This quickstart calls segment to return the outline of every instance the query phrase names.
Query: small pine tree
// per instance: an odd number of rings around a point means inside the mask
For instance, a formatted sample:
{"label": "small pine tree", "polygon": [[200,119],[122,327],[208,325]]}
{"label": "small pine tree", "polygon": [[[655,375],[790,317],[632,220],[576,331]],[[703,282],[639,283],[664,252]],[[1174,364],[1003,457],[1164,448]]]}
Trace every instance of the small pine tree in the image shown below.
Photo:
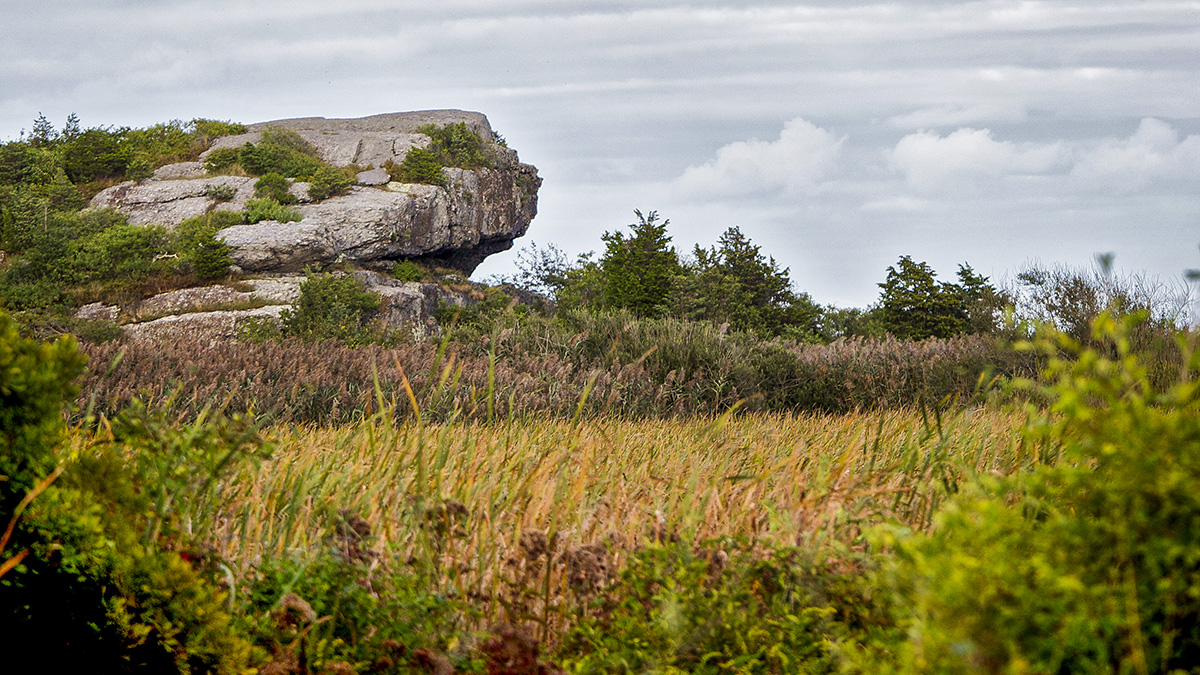
{"label": "small pine tree", "polygon": [[915,340],[932,337],[947,338],[965,331],[968,326],[967,315],[963,300],[961,288],[953,284],[940,283],[936,279],[936,274],[926,262],[915,263],[910,256],[902,256],[896,266],[889,266],[886,281],[878,284],[883,291],[880,303],[880,318],[885,329],[897,338]]}
{"label": "small pine tree", "polygon": [[666,232],[669,220],[659,221],[656,210],[643,215],[641,211],[634,210],[639,222],[630,225],[634,233],[628,238],[620,232],[605,233],[602,238],[607,248],[599,264],[605,276],[604,306],[617,309],[628,309],[641,316],[651,316],[658,313],[671,292],[673,280],[681,271],[677,255]]}
{"label": "small pine tree", "polygon": [[232,263],[230,256],[231,247],[216,237],[216,229],[212,227],[207,227],[196,233],[191,249],[187,256],[196,275],[202,280],[213,280],[226,276]]}

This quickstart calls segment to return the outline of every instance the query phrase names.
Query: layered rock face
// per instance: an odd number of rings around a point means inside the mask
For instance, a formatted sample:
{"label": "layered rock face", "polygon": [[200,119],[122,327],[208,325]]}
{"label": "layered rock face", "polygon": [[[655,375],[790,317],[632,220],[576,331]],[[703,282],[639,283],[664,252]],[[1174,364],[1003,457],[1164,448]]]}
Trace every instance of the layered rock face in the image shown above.
{"label": "layered rock face", "polygon": [[[492,168],[445,170],[449,187],[386,182],[380,171],[364,172],[349,194],[314,203],[308,197],[306,183],[294,183],[291,190],[302,202],[296,207],[304,219],[293,223],[265,222],[229,227],[218,234],[233,248],[232,260],[246,272],[295,272],[309,265],[351,262],[366,267],[386,268],[396,260],[417,259],[471,273],[487,255],[510,248],[514,239],[523,235],[536,212],[537,194],[541,181],[534,166],[520,163],[515,151],[498,144],[486,117],[478,113],[450,110],[387,114],[355,119],[304,118],[252,124],[247,134],[218,139],[211,150],[257,142],[267,127],[287,128],[309,141],[327,164],[381,168],[388,161],[401,162],[410,148],[428,146],[431,139],[415,130],[425,124],[445,125],[463,122],[488,143],[494,160]],[[128,215],[133,224],[179,225],[184,219],[213,210],[241,210],[253,195],[256,178],[202,175],[203,166],[192,163],[161,167],[153,179],[139,184],[125,183],[103,191],[92,200],[91,207],[112,207]],[[233,200],[221,202],[209,196],[214,186],[227,186],[235,191]]]}

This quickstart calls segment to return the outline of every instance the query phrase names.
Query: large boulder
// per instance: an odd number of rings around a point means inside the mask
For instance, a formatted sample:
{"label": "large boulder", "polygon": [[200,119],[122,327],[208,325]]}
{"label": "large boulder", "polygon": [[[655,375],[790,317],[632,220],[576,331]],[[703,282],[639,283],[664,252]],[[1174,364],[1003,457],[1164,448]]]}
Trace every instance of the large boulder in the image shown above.
{"label": "large boulder", "polygon": [[[270,221],[231,227],[218,233],[232,248],[232,260],[246,272],[295,272],[307,266],[349,262],[368,267],[386,268],[396,260],[415,259],[470,272],[489,254],[510,248],[514,239],[523,235],[536,212],[537,192],[541,182],[536,167],[520,163],[516,152],[500,144],[483,114],[460,111],[426,111],[379,115],[357,119],[304,118],[252,124],[247,134],[218,139],[214,147],[236,147],[259,140],[264,129],[271,127],[291,129],[311,142],[325,161],[336,166],[382,167],[387,161],[401,162],[409,148],[426,146],[432,141],[415,130],[422,125],[464,122],[487,142],[494,165],[477,169],[447,169],[448,187],[393,183],[354,186],[348,194],[315,203],[308,199],[306,184],[294,183],[292,190],[300,199],[301,222],[285,223]],[[102,191],[91,201],[94,208],[112,207],[128,215],[134,224],[178,225],[184,219],[216,209],[241,210],[253,195],[254,178],[227,176],[195,177],[195,165],[157,171],[156,178],[140,183],[127,182]],[[213,194],[216,186],[227,186],[235,191],[232,201],[219,201]]]}

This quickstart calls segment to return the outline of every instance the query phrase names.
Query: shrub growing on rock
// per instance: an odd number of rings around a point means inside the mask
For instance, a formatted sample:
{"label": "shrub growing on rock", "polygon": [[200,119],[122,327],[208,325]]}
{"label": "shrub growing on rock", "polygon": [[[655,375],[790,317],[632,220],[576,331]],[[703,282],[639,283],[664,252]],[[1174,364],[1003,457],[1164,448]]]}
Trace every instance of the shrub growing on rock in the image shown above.
{"label": "shrub growing on rock", "polygon": [[282,223],[301,221],[303,217],[299,212],[271,199],[252,199],[247,204],[245,215],[245,221],[252,224],[267,220],[273,220]]}
{"label": "shrub growing on rock", "polygon": [[437,154],[430,150],[414,147],[408,151],[403,161],[398,165],[390,162],[385,166],[392,180],[404,183],[413,183],[426,184],[445,187],[448,182]]}
{"label": "shrub growing on rock", "polygon": [[298,337],[307,341],[326,339],[339,339],[351,343],[364,343],[372,341],[375,337],[371,330],[371,323],[380,304],[380,298],[367,291],[363,283],[353,276],[338,276],[326,273],[320,274],[309,272],[306,281],[301,284],[300,295],[292,309],[284,311],[281,316],[284,336]]}
{"label": "shrub growing on rock", "polygon": [[315,173],[322,165],[315,148],[294,131],[286,129],[268,129],[263,131],[260,141],[257,145],[246,143],[239,153],[239,163],[251,175],[263,175],[269,173],[277,173],[293,179],[306,179]]}
{"label": "shrub growing on rock", "polygon": [[418,127],[417,131],[428,136],[433,140],[429,149],[443,166],[472,169],[490,166],[492,162],[488,155],[487,146],[481,137],[469,129],[465,122],[440,126],[428,124]]}
{"label": "shrub growing on rock", "polygon": [[330,166],[323,166],[315,172],[311,178],[308,193],[310,198],[317,201],[323,200],[333,196],[345,194],[356,181],[343,170]]}
{"label": "shrub growing on rock", "polygon": [[288,205],[297,203],[298,199],[289,191],[290,183],[284,176],[278,173],[273,172],[263,175],[255,184],[255,198],[270,199],[282,205]]}

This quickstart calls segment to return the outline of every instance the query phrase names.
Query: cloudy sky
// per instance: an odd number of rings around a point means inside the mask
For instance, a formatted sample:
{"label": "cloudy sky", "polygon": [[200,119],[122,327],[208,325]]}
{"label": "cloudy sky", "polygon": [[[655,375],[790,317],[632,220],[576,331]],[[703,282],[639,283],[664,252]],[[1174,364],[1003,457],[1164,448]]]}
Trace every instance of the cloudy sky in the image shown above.
{"label": "cloudy sky", "polygon": [[[1184,269],[1200,266],[1200,1],[1141,0],[825,2],[522,0],[232,2],[4,0],[5,41],[0,42],[0,138],[15,139],[41,111],[58,126],[73,111],[85,126],[130,125],[202,117],[249,122],[300,116],[352,117],[394,111],[455,107],[481,111],[544,179],[539,214],[524,241],[555,244],[572,254],[601,247],[600,234],[631,223],[635,207],[668,217],[679,249],[709,244],[734,224],[790,270],[796,285],[822,303],[861,306],[875,300],[887,266],[906,253],[951,277],[962,261],[999,280],[1032,262],[1088,265],[1096,253],[1115,253],[1118,268],[1177,279]],[[487,260],[477,277],[512,271],[512,252]]]}

